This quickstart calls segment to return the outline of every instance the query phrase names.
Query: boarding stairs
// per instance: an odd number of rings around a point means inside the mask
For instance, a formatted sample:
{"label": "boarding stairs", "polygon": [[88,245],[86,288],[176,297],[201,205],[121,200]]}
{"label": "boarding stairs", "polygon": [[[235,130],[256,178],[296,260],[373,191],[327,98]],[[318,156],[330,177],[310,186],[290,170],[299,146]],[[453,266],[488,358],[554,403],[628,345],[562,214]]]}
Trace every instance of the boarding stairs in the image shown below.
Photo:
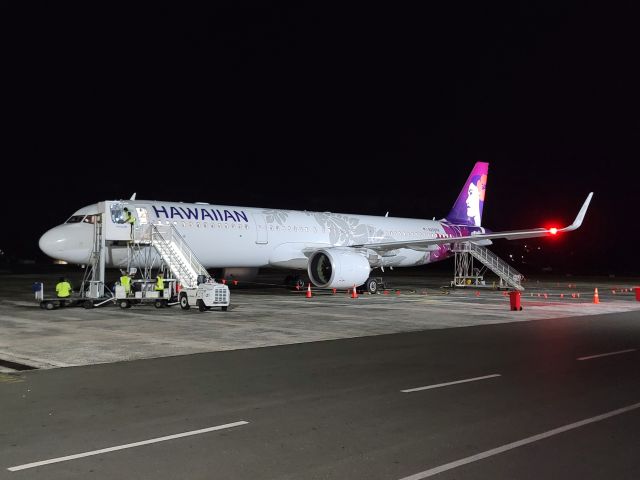
{"label": "boarding stairs", "polygon": [[[150,245],[155,249],[164,264],[183,287],[195,289],[200,281],[207,281],[211,278],[205,267],[202,265],[176,228],[170,224],[168,225],[148,225],[143,232],[139,232],[134,241],[132,250],[137,249],[141,252],[143,246]],[[152,263],[148,259],[142,263],[152,267]],[[129,257],[134,258],[135,253]]]}
{"label": "boarding stairs", "polygon": [[524,291],[522,284],[523,276],[507,263],[492,252],[488,248],[469,242],[461,242],[454,245],[455,260],[456,268],[454,279],[453,286],[476,286],[483,277],[480,270],[473,268],[473,259],[478,261],[498,276],[500,280],[500,288],[513,288],[519,291]]}
{"label": "boarding stairs", "polygon": [[183,287],[192,288],[197,287],[199,277],[205,281],[211,278],[205,267],[200,262],[178,231],[173,225],[151,225],[151,244],[156,250],[164,262]]}

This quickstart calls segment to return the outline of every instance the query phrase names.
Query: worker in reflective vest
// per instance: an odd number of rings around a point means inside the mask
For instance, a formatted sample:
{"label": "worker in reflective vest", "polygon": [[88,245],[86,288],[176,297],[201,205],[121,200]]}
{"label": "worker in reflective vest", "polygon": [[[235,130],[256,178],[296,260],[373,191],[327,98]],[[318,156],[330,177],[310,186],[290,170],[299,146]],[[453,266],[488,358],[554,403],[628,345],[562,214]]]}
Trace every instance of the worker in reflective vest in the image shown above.
{"label": "worker in reflective vest", "polygon": [[164,287],[163,273],[158,273],[157,279],[156,281],[155,290],[159,293],[159,297],[163,297]]}
{"label": "worker in reflective vest", "polygon": [[[72,292],[72,288],[69,282],[64,277],[60,277],[59,281],[56,285],[56,293],[58,298],[63,299],[69,298]],[[60,306],[65,306],[65,300],[60,300]]]}
{"label": "worker in reflective vest", "polygon": [[130,224],[130,236],[132,242],[134,239],[134,226],[136,219],[128,209],[126,206],[124,209],[126,223]]}
{"label": "worker in reflective vest", "polygon": [[120,283],[124,288],[126,296],[127,295],[129,295],[131,290],[131,279],[128,273],[124,272],[122,276],[120,278]]}

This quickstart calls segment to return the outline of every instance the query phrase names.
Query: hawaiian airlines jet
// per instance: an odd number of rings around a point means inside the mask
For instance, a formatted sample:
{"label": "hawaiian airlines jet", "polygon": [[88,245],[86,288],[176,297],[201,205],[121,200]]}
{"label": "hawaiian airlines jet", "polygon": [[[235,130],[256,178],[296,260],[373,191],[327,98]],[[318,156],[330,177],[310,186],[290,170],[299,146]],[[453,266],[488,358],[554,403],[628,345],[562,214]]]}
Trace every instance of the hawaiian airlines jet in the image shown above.
{"label": "hawaiian airlines jet", "polygon": [[[255,272],[261,267],[277,267],[307,271],[311,281],[319,288],[347,288],[364,284],[374,268],[418,266],[442,260],[453,255],[453,245],[464,241],[487,246],[492,240],[503,238],[510,240],[549,236],[574,230],[581,226],[593,193],[589,193],[573,223],[565,228],[542,228],[497,232],[488,231],[481,224],[487,181],[488,163],[478,162],[474,167],[449,214],[442,220],[429,220],[332,213],[227,206],[198,203],[194,204],[136,200],[107,201],[85,207],[74,213],[65,223],[46,232],[39,240],[40,249],[50,257],[77,264],[89,264],[94,244],[94,231],[97,215],[103,214],[102,223],[123,235],[120,241],[107,241],[106,266],[111,267],[125,267],[128,261],[128,237],[131,227],[126,222],[125,207],[136,216],[134,234],[151,225],[173,225],[205,268],[226,268],[228,273],[238,268]],[[148,246],[151,255],[158,255]]]}

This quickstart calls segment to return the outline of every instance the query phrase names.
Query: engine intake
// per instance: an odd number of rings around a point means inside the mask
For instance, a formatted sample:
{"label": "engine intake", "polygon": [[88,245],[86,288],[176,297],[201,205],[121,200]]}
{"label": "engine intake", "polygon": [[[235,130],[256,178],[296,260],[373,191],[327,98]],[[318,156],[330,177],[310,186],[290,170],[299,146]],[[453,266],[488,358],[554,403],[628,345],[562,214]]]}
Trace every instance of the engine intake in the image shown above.
{"label": "engine intake", "polygon": [[309,258],[308,267],[308,272],[310,280],[319,288],[348,288],[354,286],[360,286],[366,281],[370,273],[370,266],[368,260],[361,254],[352,250],[337,248],[329,248],[315,251]]}

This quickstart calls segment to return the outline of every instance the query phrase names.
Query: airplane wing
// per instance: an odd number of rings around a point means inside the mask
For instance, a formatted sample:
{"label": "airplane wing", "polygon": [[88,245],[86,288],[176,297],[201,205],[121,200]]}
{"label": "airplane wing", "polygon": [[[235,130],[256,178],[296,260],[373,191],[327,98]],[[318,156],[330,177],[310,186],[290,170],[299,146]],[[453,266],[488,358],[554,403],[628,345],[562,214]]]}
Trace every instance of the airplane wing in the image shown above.
{"label": "airplane wing", "polygon": [[478,242],[484,240],[502,239],[513,240],[540,237],[553,235],[578,229],[582,223],[593,195],[592,191],[587,197],[574,221],[571,225],[560,229],[548,228],[538,228],[532,229],[495,232],[484,234],[479,233],[467,236],[455,237],[448,238],[418,239],[368,244],[350,245],[354,248],[365,248],[382,252],[402,248],[406,248],[418,250],[426,250],[430,246],[466,242]]}

